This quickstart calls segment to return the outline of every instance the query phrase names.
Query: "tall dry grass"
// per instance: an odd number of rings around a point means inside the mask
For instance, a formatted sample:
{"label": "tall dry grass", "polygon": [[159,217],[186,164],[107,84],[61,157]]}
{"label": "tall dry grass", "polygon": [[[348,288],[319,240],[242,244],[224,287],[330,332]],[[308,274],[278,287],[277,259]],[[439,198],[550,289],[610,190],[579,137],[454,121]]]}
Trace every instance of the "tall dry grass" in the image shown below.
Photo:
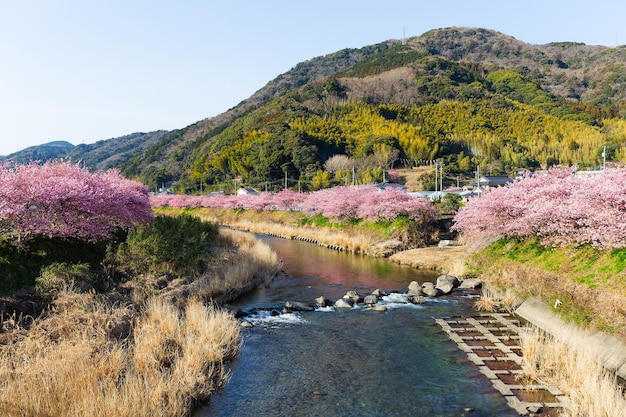
{"label": "tall dry grass", "polygon": [[475,308],[479,311],[496,312],[501,311],[511,313],[520,305],[520,298],[513,289],[508,288],[503,291],[498,291],[484,286],[481,291],[481,296],[474,304]]}
{"label": "tall dry grass", "polygon": [[[159,298],[153,298],[147,302],[143,311],[135,312],[131,306],[114,305],[92,294],[74,294],[67,291],[59,295],[49,317],[36,320],[30,330],[0,347],[0,416],[186,416],[196,401],[203,400],[228,377],[222,363],[235,355],[239,347],[239,327],[235,319],[227,313],[204,305],[194,298],[188,302],[184,311]],[[120,337],[120,323],[129,325],[130,337]]]}
{"label": "tall dry grass", "polygon": [[270,233],[291,238],[297,237],[318,242],[321,244],[343,247],[346,251],[356,253],[367,253],[370,248],[376,241],[373,235],[364,232],[354,233],[349,233],[337,230],[307,226],[296,226],[281,224],[258,222],[254,222],[247,220],[239,220],[229,226],[256,233]]}
{"label": "tall dry grass", "polygon": [[[267,283],[280,271],[281,263],[276,253],[269,245],[250,233],[240,231],[231,229],[222,229],[220,232],[220,238],[228,240],[229,244],[236,246],[238,251],[236,265],[243,263],[247,265],[246,270],[260,277]],[[240,275],[235,273],[234,276]]]}
{"label": "tall dry grass", "polygon": [[604,369],[596,353],[585,342],[584,337],[577,333],[565,330],[555,337],[549,335],[536,328],[528,328],[520,334],[521,343],[524,359],[522,377],[541,382],[547,385],[558,387],[569,397],[570,403],[563,415],[570,417],[609,417],[626,416],[626,398],[614,375]]}
{"label": "tall dry grass", "polygon": [[242,231],[229,229],[223,229],[219,231],[223,247],[232,247],[236,249],[223,257],[212,271],[195,280],[186,286],[164,293],[166,297],[178,299],[184,298],[184,293],[191,293],[202,299],[210,299],[219,304],[223,304],[231,301],[241,295],[260,286],[267,286],[280,271],[282,265],[277,255],[270,246],[250,233]]}

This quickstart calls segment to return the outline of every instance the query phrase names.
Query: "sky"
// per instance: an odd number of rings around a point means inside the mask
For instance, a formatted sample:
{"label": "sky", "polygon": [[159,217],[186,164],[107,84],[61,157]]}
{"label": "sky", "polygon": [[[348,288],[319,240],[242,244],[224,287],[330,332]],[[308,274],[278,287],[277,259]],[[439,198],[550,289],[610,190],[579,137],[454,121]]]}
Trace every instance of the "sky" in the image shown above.
{"label": "sky", "polygon": [[305,2],[289,0],[232,0],[228,1],[188,0],[0,0],[0,155],[7,155],[30,146],[61,140],[77,145],[134,133],[183,128],[197,121],[225,112],[253,94],[268,82],[304,61],[346,48],[358,48],[392,39],[416,36],[433,29],[456,26],[492,29],[530,44],[569,41],[612,47],[626,44],[626,2],[622,0],[551,0],[515,2],[493,1],[436,1],[406,0],[386,1],[320,0]]}

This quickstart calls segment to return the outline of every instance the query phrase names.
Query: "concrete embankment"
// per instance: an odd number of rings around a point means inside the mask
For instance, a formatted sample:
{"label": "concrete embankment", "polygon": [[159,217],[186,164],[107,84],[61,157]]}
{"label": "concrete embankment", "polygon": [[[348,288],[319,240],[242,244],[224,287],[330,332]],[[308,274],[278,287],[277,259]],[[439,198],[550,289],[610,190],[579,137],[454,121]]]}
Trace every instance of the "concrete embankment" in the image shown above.
{"label": "concrete embankment", "polygon": [[626,379],[626,344],[617,338],[602,332],[585,332],[563,321],[552,311],[550,307],[540,300],[535,298],[530,298],[521,304],[515,312],[520,317],[558,339],[563,340],[565,334],[574,334],[579,336],[597,353],[604,367],[610,370],[623,379]]}

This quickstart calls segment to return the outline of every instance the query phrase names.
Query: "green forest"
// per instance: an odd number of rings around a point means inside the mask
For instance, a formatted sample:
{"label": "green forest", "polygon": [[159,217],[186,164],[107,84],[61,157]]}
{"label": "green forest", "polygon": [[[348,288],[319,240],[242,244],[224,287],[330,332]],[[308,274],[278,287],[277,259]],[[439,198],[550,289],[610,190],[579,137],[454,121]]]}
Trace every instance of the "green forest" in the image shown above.
{"label": "green forest", "polygon": [[[594,118],[591,112],[577,112],[575,108],[559,115],[549,114],[566,105],[544,101],[535,106],[511,99],[499,93],[487,97],[458,100],[445,99],[424,105],[411,105],[342,101],[327,109],[322,106],[308,108],[305,104],[315,92],[312,88],[277,99],[237,120],[216,136],[204,138],[204,143],[195,150],[192,164],[181,180],[188,193],[200,181],[209,186],[237,179],[240,183],[257,186],[270,183],[282,188],[281,179],[287,176],[298,179],[304,188],[315,189],[325,186],[345,183],[346,178],[354,174],[358,183],[381,182],[385,171],[397,166],[418,166],[436,160],[444,163],[446,175],[471,175],[478,165],[491,167],[497,174],[506,174],[517,168],[539,169],[562,164],[594,169],[602,163],[602,153],[605,148],[611,161],[620,162],[626,158],[622,145],[626,140],[626,122],[619,118]],[[336,155],[346,155],[344,167],[332,169],[327,162]],[[537,97],[542,92],[521,84],[520,89],[528,89]],[[523,94],[513,90],[512,95]]]}

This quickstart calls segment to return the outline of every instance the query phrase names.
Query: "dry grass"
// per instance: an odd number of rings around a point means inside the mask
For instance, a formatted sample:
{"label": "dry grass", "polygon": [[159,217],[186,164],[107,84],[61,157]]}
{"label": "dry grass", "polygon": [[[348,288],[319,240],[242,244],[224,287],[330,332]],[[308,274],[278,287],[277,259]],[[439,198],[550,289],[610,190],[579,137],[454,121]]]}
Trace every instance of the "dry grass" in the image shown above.
{"label": "dry grass", "polygon": [[508,288],[502,292],[495,291],[487,287],[483,287],[480,299],[474,303],[475,307],[478,311],[497,312],[504,312],[511,313],[520,305],[520,299],[513,289]]}
{"label": "dry grass", "polygon": [[[45,317],[37,318],[26,331],[16,317],[5,321],[0,328],[0,416],[187,416],[197,403],[204,400],[229,378],[223,364],[237,354],[240,344],[240,326],[231,314],[212,306],[219,302],[225,302],[259,285],[268,284],[281,268],[275,251],[251,234],[239,231],[225,230],[220,233],[218,256],[210,273],[196,280],[181,278],[173,281],[161,291],[155,292],[150,279],[134,280],[124,289],[130,295],[112,294],[77,293],[69,286],[59,292]],[[212,305],[207,308],[202,299]]]}
{"label": "dry grass", "polygon": [[267,286],[281,270],[281,263],[277,255],[268,244],[258,239],[252,233],[229,229],[221,229],[220,234],[221,245],[229,248],[234,247],[235,251],[223,250],[223,255],[214,266],[211,272],[185,285],[163,290],[161,295],[174,301],[186,298],[186,294],[193,294],[199,298],[222,304],[229,302],[240,295],[260,286]]}
{"label": "dry grass", "polygon": [[239,220],[228,225],[232,227],[256,233],[269,233],[290,238],[296,237],[314,241],[327,245],[337,246],[345,249],[346,251],[356,253],[366,253],[376,241],[375,235],[363,232],[350,233],[332,229],[309,226],[297,226],[282,224],[278,224],[267,222],[255,222],[248,220]]}
{"label": "dry grass", "polygon": [[[0,415],[10,416],[183,416],[190,411],[195,401],[204,399],[227,378],[222,363],[236,354],[239,346],[239,326],[232,316],[219,310],[205,306],[197,300],[190,300],[184,312],[161,299],[154,298],[146,304],[145,310],[137,313],[130,306],[119,307],[91,294],[74,294],[65,290],[56,301],[54,311],[46,318],[38,319],[27,333],[0,347]],[[131,337],[117,338],[120,323],[128,323]]]}
{"label": "dry grass", "polygon": [[591,288],[555,273],[547,272],[535,267],[511,261],[501,260],[495,263],[482,262],[486,267],[482,270],[481,277],[490,288],[505,291],[509,289],[513,290],[521,300],[533,295],[547,301],[552,306],[558,298],[562,303],[556,311],[565,321],[571,321],[584,328],[608,331],[626,341],[626,298],[610,292],[605,288]]}
{"label": "dry grass", "polygon": [[569,397],[571,403],[564,415],[570,417],[613,417],[626,415],[626,398],[614,375],[604,369],[596,355],[584,341],[584,337],[572,332],[566,333],[552,337],[535,328],[528,329],[520,334],[524,359],[523,368],[523,377],[532,380],[538,381],[547,385],[558,387]]}
{"label": "dry grass", "polygon": [[[239,347],[239,325],[231,315],[216,308],[204,306],[200,299],[219,303],[226,302],[260,285],[267,285],[280,270],[281,264],[272,248],[249,233],[225,229],[220,232],[219,255],[209,273],[195,280],[175,279],[157,292],[152,284],[160,277],[143,277],[124,286],[129,296],[76,293],[71,287],[60,291],[46,315],[35,320],[27,332],[15,318],[2,322],[0,328],[0,416],[187,416],[198,401],[204,400],[228,378],[223,363],[235,355]],[[319,230],[312,230],[310,237],[319,241],[349,247],[358,252],[370,244],[366,237],[340,233],[322,238]],[[301,235],[303,229],[283,224],[280,233]],[[242,228],[253,230],[255,222],[247,222]]]}

